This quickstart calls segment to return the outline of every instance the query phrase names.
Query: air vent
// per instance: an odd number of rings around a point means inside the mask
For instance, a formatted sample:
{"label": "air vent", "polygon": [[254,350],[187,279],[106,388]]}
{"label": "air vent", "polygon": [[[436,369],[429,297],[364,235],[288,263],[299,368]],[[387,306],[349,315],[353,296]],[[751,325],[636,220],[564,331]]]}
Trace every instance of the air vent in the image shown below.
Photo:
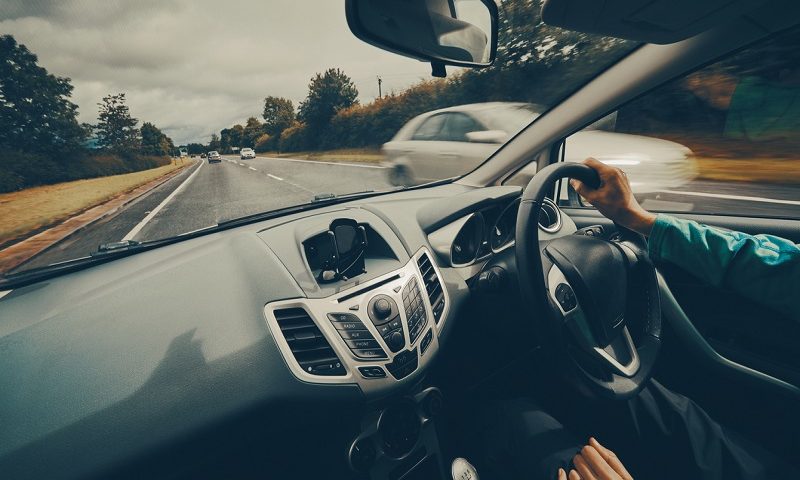
{"label": "air vent", "polygon": [[274,314],[281,331],[292,353],[303,371],[312,375],[330,376],[345,375],[345,370],[341,362],[327,340],[309,315],[303,308],[287,308],[275,310]]}
{"label": "air vent", "polygon": [[549,233],[554,233],[560,230],[562,223],[561,213],[558,207],[549,199],[543,199],[538,222],[541,229]]}
{"label": "air vent", "polygon": [[427,253],[423,253],[417,260],[420,271],[432,309],[435,321],[438,324],[442,316],[445,305],[445,298],[441,282],[433,266],[431,259]]}

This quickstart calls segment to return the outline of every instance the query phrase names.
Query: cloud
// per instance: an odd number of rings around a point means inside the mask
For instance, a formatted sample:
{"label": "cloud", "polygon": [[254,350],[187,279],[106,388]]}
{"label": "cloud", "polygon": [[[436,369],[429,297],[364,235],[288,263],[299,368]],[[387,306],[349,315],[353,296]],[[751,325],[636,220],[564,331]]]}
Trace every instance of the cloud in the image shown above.
{"label": "cloud", "polygon": [[377,74],[383,77],[383,92],[398,91],[421,79],[429,78],[430,68],[426,64],[386,52],[361,42],[350,33],[345,20],[343,1],[319,0],[300,2],[286,0],[258,1],[236,0],[140,0],[134,1],[90,0],[4,0],[0,6],[0,32],[12,34],[38,56],[42,65],[54,74],[71,78],[75,89],[72,100],[80,106],[80,121],[96,122],[97,102],[108,93],[125,92],[133,115],[141,121],[151,121],[168,133],[176,142],[207,141],[211,133],[261,113],[263,97],[272,95],[288,97],[297,105],[305,96],[309,79],[316,73],[331,67],[342,68],[356,82],[362,103],[377,97]]}

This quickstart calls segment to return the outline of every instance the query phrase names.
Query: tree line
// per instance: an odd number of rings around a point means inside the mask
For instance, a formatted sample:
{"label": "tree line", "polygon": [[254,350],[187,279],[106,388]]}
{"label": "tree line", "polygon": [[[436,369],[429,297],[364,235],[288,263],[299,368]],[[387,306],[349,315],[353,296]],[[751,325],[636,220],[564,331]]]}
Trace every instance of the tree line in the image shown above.
{"label": "tree line", "polygon": [[[223,130],[212,139],[212,144],[226,151],[232,147],[248,146],[260,151],[284,151],[323,150],[341,148],[374,148],[390,140],[402,126],[412,118],[424,112],[453,105],[493,101],[523,101],[547,106],[562,98],[575,86],[563,79],[586,78],[623,51],[624,41],[563,30],[542,24],[540,14],[541,0],[506,0],[501,3],[497,58],[493,66],[482,70],[464,70],[445,79],[423,80],[400,92],[393,92],[362,105],[358,100],[358,91],[352,79],[336,67],[314,75],[310,80],[306,97],[295,110],[291,100],[267,95],[263,103],[263,122],[251,116],[246,126],[237,125]],[[249,128],[250,134],[243,134]]]}
{"label": "tree line", "polygon": [[[558,102],[598,73],[636,48],[635,42],[565,30],[543,24],[541,17],[541,0],[504,0],[499,5],[498,44],[496,60],[490,68],[476,70],[464,70],[445,79],[423,80],[400,92],[393,92],[367,103],[359,103],[357,87],[344,72],[333,67],[311,78],[306,98],[295,110],[290,99],[268,96],[263,101],[263,123],[252,117],[243,125],[222,130],[212,143],[217,147],[250,146],[259,151],[298,151],[346,148],[376,148],[391,139],[406,122],[422,113],[454,105],[494,101],[529,102],[546,108]],[[753,112],[736,111],[756,120],[766,116],[763,95],[785,95],[788,99],[797,89],[797,67],[800,56],[800,29],[795,28],[746,49],[727,59],[669,83],[622,106],[617,113],[616,131],[672,139],[689,147],[698,155],[751,157],[763,151],[763,142],[742,126],[737,133],[732,131],[728,104],[741,78],[759,85],[747,96],[740,91],[741,102],[753,105]],[[796,109],[788,107],[780,119],[785,131],[769,136],[770,150],[776,155],[795,157],[800,142]]]}
{"label": "tree line", "polygon": [[168,164],[170,154],[176,150],[172,140],[151,122],[144,122],[138,128],[139,120],[131,116],[124,92],[104,96],[98,106],[98,119],[95,125],[78,122],[78,106],[70,101],[73,87],[69,78],[55,76],[39,65],[37,56],[10,35],[0,35],[0,164],[0,193],[34,186],[78,179],[132,172]]}

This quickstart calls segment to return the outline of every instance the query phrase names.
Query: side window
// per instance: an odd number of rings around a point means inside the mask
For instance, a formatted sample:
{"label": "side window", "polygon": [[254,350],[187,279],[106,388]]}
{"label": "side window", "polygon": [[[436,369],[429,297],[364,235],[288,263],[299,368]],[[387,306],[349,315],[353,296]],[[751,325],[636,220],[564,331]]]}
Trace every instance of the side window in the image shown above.
{"label": "side window", "polygon": [[418,128],[411,138],[413,140],[421,140],[426,141],[435,140],[439,140],[439,135],[445,122],[446,115],[442,114],[437,114],[425,119]]}
{"label": "side window", "polygon": [[447,115],[447,121],[444,126],[442,140],[462,142],[468,142],[467,133],[486,130],[478,122],[468,115],[461,113],[453,113]]}
{"label": "side window", "polygon": [[765,40],[702,69],[670,82],[621,107],[616,114],[613,124],[605,122],[604,128],[583,130],[566,138],[564,161],[579,162],[590,156],[624,170],[639,201],[650,210],[800,218],[800,28],[796,27]]}

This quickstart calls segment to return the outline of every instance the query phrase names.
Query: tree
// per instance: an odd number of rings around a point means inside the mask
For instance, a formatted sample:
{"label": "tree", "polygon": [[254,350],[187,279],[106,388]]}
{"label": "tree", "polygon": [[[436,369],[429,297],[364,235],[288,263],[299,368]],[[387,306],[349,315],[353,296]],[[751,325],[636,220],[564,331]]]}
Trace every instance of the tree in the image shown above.
{"label": "tree", "polygon": [[125,93],[121,93],[114,95],[106,95],[98,105],[99,109],[98,123],[96,127],[99,147],[119,152],[130,152],[137,149],[140,143],[139,131],[136,127],[138,120],[130,116],[129,108],[125,103]]}
{"label": "tree", "polygon": [[323,129],[336,113],[357,103],[358,92],[353,82],[344,72],[337,68],[332,68],[321,74],[317,73],[310,81],[308,94],[305,100],[299,105],[299,119],[314,131]]}
{"label": "tree", "polygon": [[208,150],[211,151],[217,151],[221,150],[221,143],[219,134],[213,133],[211,137],[210,141],[208,145]]}
{"label": "tree", "polygon": [[149,122],[144,122],[140,130],[141,134],[141,151],[143,155],[166,156],[170,154],[174,148],[172,140],[153,124]]}
{"label": "tree", "polygon": [[224,129],[220,132],[220,149],[224,152],[229,153],[233,147],[239,147],[242,142],[242,137],[244,130],[244,126],[237,124],[230,128]]}
{"label": "tree", "polygon": [[81,148],[86,139],[86,132],[77,121],[77,106],[69,101],[73,89],[69,78],[57,77],[48,73],[46,69],[37,64],[38,58],[23,45],[17,43],[12,35],[0,35],[0,145],[22,151],[53,154]]}
{"label": "tree", "polygon": [[279,136],[284,130],[292,125],[295,119],[294,107],[292,101],[281,97],[267,96],[264,101],[263,117],[265,121],[264,126],[264,132],[273,137]]}
{"label": "tree", "polygon": [[256,117],[249,117],[243,130],[241,143],[240,147],[248,147],[253,148],[256,141],[264,132],[262,123]]}

